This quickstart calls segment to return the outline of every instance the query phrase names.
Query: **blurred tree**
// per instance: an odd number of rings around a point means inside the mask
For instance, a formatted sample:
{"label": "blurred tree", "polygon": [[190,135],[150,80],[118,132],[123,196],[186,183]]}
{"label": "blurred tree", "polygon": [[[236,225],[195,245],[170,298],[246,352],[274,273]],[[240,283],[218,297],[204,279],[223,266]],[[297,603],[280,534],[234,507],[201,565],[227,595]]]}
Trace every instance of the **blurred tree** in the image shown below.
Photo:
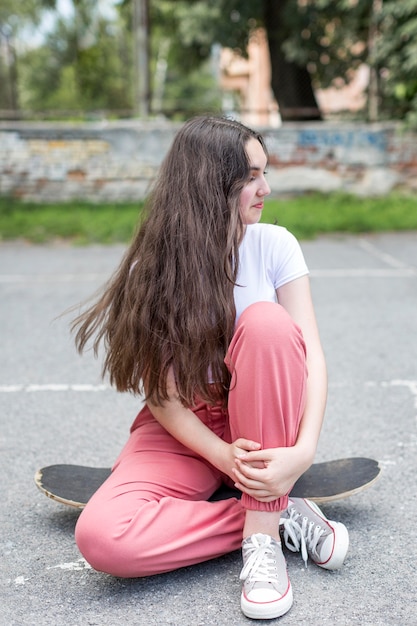
{"label": "blurred tree", "polygon": [[380,6],[376,16],[378,33],[376,39],[374,49],[374,63],[377,69],[380,88],[380,100],[379,105],[383,115],[398,118],[406,118],[412,126],[417,127],[417,0],[390,0],[384,2],[380,1]]}
{"label": "blurred tree", "polygon": [[212,44],[216,42],[222,45],[236,50],[245,56],[250,35],[258,26],[264,26],[267,32],[270,51],[272,76],[271,86],[280,108],[281,117],[285,120],[314,119],[322,119],[313,91],[310,74],[307,69],[305,60],[287,58],[284,48],[284,43],[290,35],[292,26],[299,29],[299,25],[287,20],[287,16],[298,12],[298,0],[212,0],[209,6],[205,1],[183,0],[165,0],[174,7],[171,27],[176,29],[178,40],[188,60],[188,65],[209,56]]}
{"label": "blurred tree", "polygon": [[[134,56],[136,52],[133,40],[134,14],[133,0],[126,0],[116,3],[117,15],[111,22],[99,14],[96,0],[73,0],[74,18],[58,18],[52,31],[46,38],[43,45],[21,56],[20,62],[22,102],[26,108],[34,110],[79,111],[105,110],[129,114],[137,110],[135,87],[136,82]],[[203,55],[196,44],[189,46],[189,39],[184,46],[182,39],[183,30],[178,34],[177,26],[186,22],[185,18],[190,12],[187,2],[174,3],[164,0],[152,0],[151,5],[151,17],[150,60],[152,87],[155,97],[152,102],[154,112],[171,116],[185,116],[207,110],[220,111],[221,99],[214,70],[211,65],[211,42],[207,36]],[[211,9],[202,1],[198,7],[206,15]]]}
{"label": "blurred tree", "polygon": [[289,26],[289,35],[283,46],[287,58],[306,65],[315,84],[325,87],[340,81],[349,82],[360,65],[365,63],[370,69],[370,80],[368,94],[368,117],[371,121],[390,118],[406,118],[417,126],[417,0],[304,0],[300,2],[294,0],[292,10],[287,10],[285,19]]}
{"label": "blurred tree", "polygon": [[370,80],[368,96],[368,116],[370,120],[391,117],[406,117],[417,125],[417,0],[212,0],[209,7],[205,2],[189,0],[165,0],[173,6],[171,28],[176,30],[180,44],[188,55],[187,66],[208,56],[211,42],[217,42],[245,54],[250,34],[257,27],[264,26],[268,37],[272,71],[271,84],[283,120],[304,119],[321,119],[312,85],[323,88],[350,82],[358,68],[365,63],[370,67]]}
{"label": "blurred tree", "polygon": [[[292,0],[286,0],[279,2],[272,0],[264,0],[264,7],[263,24],[267,32],[271,63],[271,86],[279,107],[280,116],[283,121],[298,120],[321,120],[321,114],[315,96],[307,60],[299,61],[292,59],[286,55],[284,43],[291,34],[292,27],[291,20],[286,18],[297,12],[297,7]],[[300,29],[300,24],[295,26]]]}
{"label": "blurred tree", "polygon": [[[150,24],[150,62],[153,111],[171,116],[182,113],[186,116],[201,110],[219,110],[221,101],[215,78],[216,72],[215,44],[226,46],[245,54],[250,35],[258,26],[264,26],[267,32],[271,56],[272,86],[283,119],[320,119],[312,85],[322,87],[350,81],[356,69],[365,62],[371,69],[368,115],[371,120],[393,116],[417,121],[417,0],[243,0],[149,0]],[[73,0],[75,20],[58,19],[54,30],[39,49],[26,54],[19,65],[22,103],[29,108],[107,109],[134,110],[134,93],[132,0],[114,0],[118,15],[111,20],[100,15],[97,0]],[[54,5],[54,0],[27,0],[18,4],[13,0],[0,0],[0,28],[6,38],[16,33],[27,20],[39,19],[41,8]],[[1,83],[16,85],[16,63],[12,61],[0,67],[0,81],[6,70],[12,78]],[[10,98],[3,88],[0,99]],[[14,49],[12,45],[9,49],[12,60]],[[13,99],[17,107],[17,89]]]}
{"label": "blurred tree", "polygon": [[22,79],[22,101],[26,108],[38,111],[53,110],[57,111],[62,110],[83,112],[114,109],[131,111],[132,105],[130,40],[126,35],[126,28],[123,23],[123,16],[116,21],[112,21],[100,15],[97,2],[93,0],[73,0],[74,17],[58,18],[52,31],[46,37],[43,45],[22,55],[20,64]]}
{"label": "blurred tree", "polygon": [[170,117],[186,117],[201,112],[221,112],[221,95],[217,79],[219,65],[212,47],[215,42],[213,24],[219,21],[220,15],[218,7],[204,1],[198,1],[191,4],[186,0],[175,1],[169,0],[151,0],[150,8],[152,100],[151,110],[157,114],[161,113]]}
{"label": "blurred tree", "polygon": [[50,9],[55,7],[56,0],[26,0],[23,2],[17,2],[14,0],[1,0],[0,7],[0,109],[8,109],[14,111],[16,115],[19,108],[18,93],[18,79],[17,60],[15,40],[19,30],[31,24],[38,24],[45,9]]}

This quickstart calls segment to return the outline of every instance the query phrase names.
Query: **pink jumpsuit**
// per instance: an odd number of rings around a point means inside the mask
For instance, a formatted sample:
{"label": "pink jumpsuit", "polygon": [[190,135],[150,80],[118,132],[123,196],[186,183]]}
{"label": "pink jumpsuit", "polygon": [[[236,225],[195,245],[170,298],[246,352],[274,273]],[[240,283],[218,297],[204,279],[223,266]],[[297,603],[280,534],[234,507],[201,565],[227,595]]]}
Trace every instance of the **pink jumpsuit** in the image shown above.
{"label": "pink jumpsuit", "polygon": [[[288,497],[284,496],[270,503],[263,503],[243,494],[241,500],[235,498],[214,502],[206,501],[222,483],[231,480],[203,458],[181,444],[159,425],[145,405],[132,425],[130,437],[115,464],[111,476],[94,495],[80,516],[76,528],[76,540],[80,551],[93,568],[120,577],[139,577],[165,572],[214,558],[240,548],[246,509],[279,511],[286,508]],[[228,443],[242,437],[261,443],[262,448],[287,447],[295,444],[304,407],[307,372],[305,346],[300,330],[280,304],[259,302],[249,306],[240,317],[225,360],[233,374],[227,409],[198,402],[192,410],[208,427]]]}

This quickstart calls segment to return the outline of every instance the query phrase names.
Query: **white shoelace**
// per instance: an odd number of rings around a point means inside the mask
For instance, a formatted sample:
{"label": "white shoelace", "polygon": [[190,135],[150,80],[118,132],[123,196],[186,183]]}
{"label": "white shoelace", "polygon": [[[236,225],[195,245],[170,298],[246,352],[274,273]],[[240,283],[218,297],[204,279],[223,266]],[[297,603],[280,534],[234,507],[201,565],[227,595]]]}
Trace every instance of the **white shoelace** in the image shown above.
{"label": "white shoelace", "polygon": [[271,582],[271,578],[277,578],[276,556],[274,547],[272,546],[270,537],[267,538],[264,543],[260,544],[255,536],[252,536],[252,547],[246,548],[252,552],[244,565],[240,574],[240,580],[244,581],[248,579],[251,582]]}
{"label": "white shoelace", "polygon": [[281,518],[280,522],[284,527],[284,541],[287,548],[294,552],[300,551],[306,567],[307,567],[308,554],[307,547],[314,554],[318,556],[317,545],[325,530],[313,522],[309,522],[307,517],[303,517],[301,524],[297,521],[302,515],[293,509],[291,509],[289,518]]}

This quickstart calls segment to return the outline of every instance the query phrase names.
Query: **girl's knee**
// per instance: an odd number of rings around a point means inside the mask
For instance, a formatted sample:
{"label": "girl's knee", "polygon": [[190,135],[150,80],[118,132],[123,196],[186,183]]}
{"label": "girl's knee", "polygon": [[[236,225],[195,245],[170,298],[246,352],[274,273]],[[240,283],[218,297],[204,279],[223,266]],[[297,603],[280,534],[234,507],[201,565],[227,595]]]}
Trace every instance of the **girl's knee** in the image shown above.
{"label": "girl's knee", "polygon": [[115,560],[109,556],[113,553],[111,546],[111,535],[106,524],[102,521],[100,524],[96,523],[95,516],[91,515],[87,507],[81,514],[77,522],[75,530],[75,541],[82,555],[92,568],[99,571],[110,573],[111,565]]}
{"label": "girl's knee", "polygon": [[[135,558],[135,572],[132,572],[132,546],[129,541],[128,534],[116,530],[118,525],[110,523],[108,515],[97,515],[87,507],[82,513],[78,520],[75,530],[75,541],[82,555],[93,569],[118,577],[139,577],[147,574],[141,572],[140,563],[140,558]],[[135,545],[135,554],[140,555],[141,550],[139,545]]]}
{"label": "girl's knee", "polygon": [[282,347],[286,341],[292,342],[294,338],[299,341],[303,342],[301,330],[291,317],[284,307],[277,303],[269,302],[258,302],[249,306],[242,314],[239,319],[236,329],[237,334],[241,333],[247,339],[259,345],[268,347],[276,344]]}

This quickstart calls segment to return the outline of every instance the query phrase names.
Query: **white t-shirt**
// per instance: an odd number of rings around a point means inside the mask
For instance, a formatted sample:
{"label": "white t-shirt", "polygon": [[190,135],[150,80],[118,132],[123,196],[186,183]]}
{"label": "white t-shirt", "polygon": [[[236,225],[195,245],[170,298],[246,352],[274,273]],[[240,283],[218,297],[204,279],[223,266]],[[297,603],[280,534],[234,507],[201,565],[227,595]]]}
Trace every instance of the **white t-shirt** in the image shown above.
{"label": "white t-shirt", "polygon": [[277,302],[276,289],[287,283],[308,273],[308,269],[298,241],[286,228],[270,224],[257,223],[246,227],[246,231],[239,249],[239,270],[237,278],[237,284],[234,289],[234,296],[236,308],[236,320],[250,304],[261,301]]}

